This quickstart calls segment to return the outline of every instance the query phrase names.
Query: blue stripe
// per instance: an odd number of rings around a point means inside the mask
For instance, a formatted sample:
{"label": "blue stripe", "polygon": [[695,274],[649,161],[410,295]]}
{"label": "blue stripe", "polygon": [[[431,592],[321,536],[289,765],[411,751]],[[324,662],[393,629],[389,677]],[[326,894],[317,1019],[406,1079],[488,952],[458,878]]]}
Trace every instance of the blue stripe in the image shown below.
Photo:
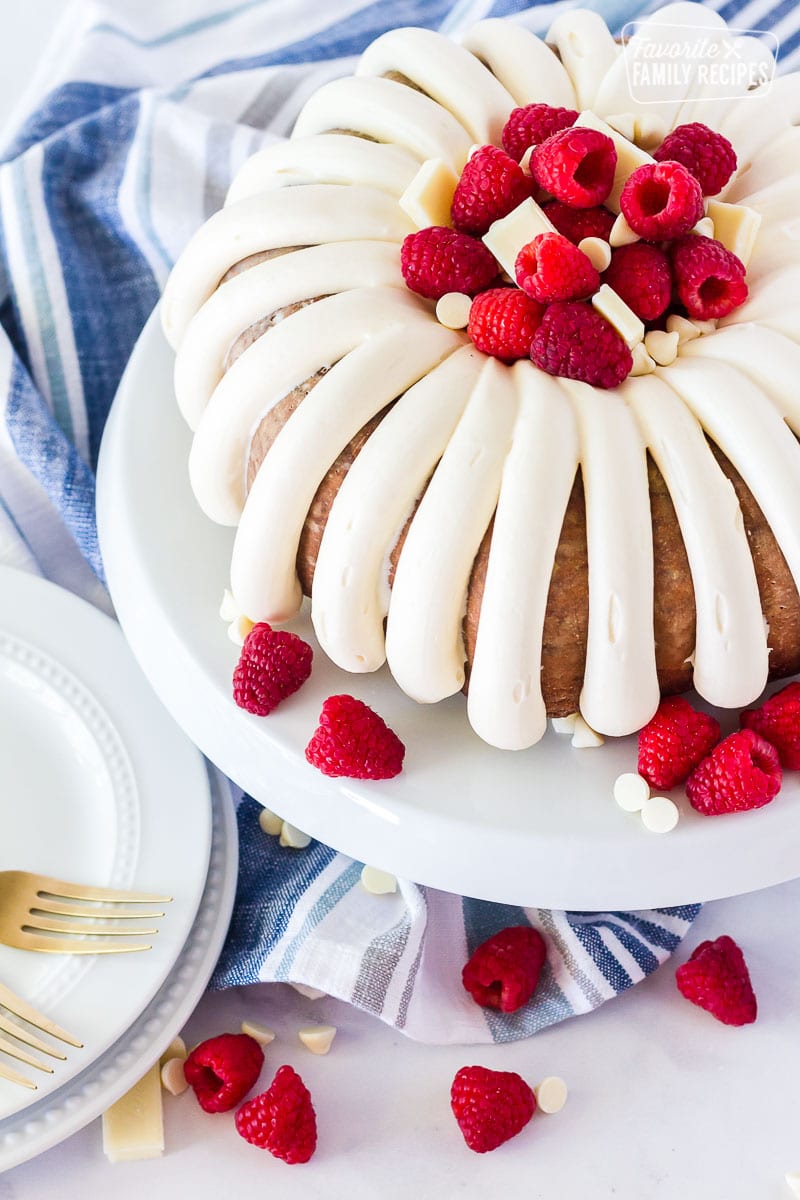
{"label": "blue stripe", "polygon": [[111,85],[80,82],[68,82],[49,93],[43,100],[40,108],[29,116],[0,156],[0,162],[6,162],[18,157],[34,144],[47,140],[63,128],[115,104],[131,93],[132,89],[116,87]]}
{"label": "blue stripe", "polygon": [[163,46],[227,22],[248,11],[264,6],[264,0],[245,0],[245,2],[235,6],[181,25],[151,38],[144,38],[131,33],[109,22],[99,22],[88,29],[87,34],[105,34],[115,36],[128,43],[143,48],[154,48]]}
{"label": "blue stripe", "polygon": [[342,902],[349,892],[359,884],[363,864],[356,862],[350,862],[337,878],[328,886],[307,913],[298,933],[294,936],[274,972],[274,977],[278,980],[286,981],[291,979],[293,963],[299,951],[309,935],[338,904]]}
{"label": "blue stripe", "polygon": [[567,919],[575,935],[599,970],[617,993],[631,986],[633,981],[627,972],[613,955],[603,941],[595,926],[573,921],[572,914],[566,913]]}

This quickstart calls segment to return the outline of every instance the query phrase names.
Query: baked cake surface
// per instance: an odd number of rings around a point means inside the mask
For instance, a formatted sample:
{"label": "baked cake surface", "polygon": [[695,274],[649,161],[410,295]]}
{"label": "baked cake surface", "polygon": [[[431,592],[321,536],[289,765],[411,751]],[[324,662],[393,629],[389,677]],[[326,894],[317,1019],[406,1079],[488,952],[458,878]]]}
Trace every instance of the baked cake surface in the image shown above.
{"label": "baked cake surface", "polygon": [[[225,207],[198,231],[173,269],[163,300],[164,329],[177,351],[175,385],[179,404],[194,433],[189,469],[196,498],[211,519],[237,527],[231,570],[232,593],[247,618],[278,623],[291,619],[307,593],[319,642],[338,666],[360,673],[388,664],[399,685],[418,701],[432,703],[465,688],[470,723],[491,745],[523,749],[542,737],[548,716],[580,711],[594,730],[614,735],[636,731],[652,717],[661,693],[694,688],[715,706],[742,707],[758,697],[769,677],[800,671],[800,303],[800,77],[792,75],[724,100],[692,92],[653,105],[632,99],[625,55],[596,13],[576,11],[560,16],[544,41],[507,19],[480,22],[458,44],[424,29],[400,29],[383,35],[364,53],[353,76],[326,84],[304,105],[291,138],[256,153],[234,179]],[[437,159],[459,175],[475,143],[497,145],[512,108],[536,102],[567,107],[611,123],[622,113],[662,131],[699,119],[726,136],[736,151],[739,169],[717,199],[758,213],[760,224],[747,268],[748,300],[709,330],[680,343],[675,361],[609,389],[548,375],[528,360],[508,365],[477,350],[465,333],[440,324],[433,304],[405,287],[399,246],[417,228],[399,203],[424,163]],[[724,32],[715,12],[679,3],[649,17],[650,28],[677,20]]]}

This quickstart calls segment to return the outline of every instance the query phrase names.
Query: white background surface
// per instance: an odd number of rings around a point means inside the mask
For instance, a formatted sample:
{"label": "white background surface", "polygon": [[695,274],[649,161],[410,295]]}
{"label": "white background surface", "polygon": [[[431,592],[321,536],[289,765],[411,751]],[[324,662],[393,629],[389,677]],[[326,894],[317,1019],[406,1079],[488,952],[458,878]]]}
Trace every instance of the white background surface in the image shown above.
{"label": "white background surface", "polygon": [[[137,1200],[177,1196],[211,1200],[230,1194],[309,1200],[481,1197],[500,1193],[541,1200],[787,1200],[786,1170],[800,1170],[800,1014],[796,914],[800,905],[800,882],[706,907],[676,961],[682,961],[700,939],[728,932],[744,946],[761,1006],[757,1024],[743,1029],[728,1029],[684,1002],[675,990],[672,964],[603,1009],[510,1047],[423,1048],[333,1000],[307,1001],[283,985],[206,997],[187,1028],[189,1043],[237,1026],[244,1014],[272,1023],[280,1037],[267,1052],[264,1087],[280,1062],[291,1062],[302,1073],[315,1098],[320,1132],[319,1148],[310,1165],[290,1168],[240,1141],[229,1116],[203,1115],[190,1095],[165,1099],[167,1152],[163,1159],[111,1167],[102,1155],[99,1121],[49,1153],[0,1177],[0,1200]],[[567,1107],[557,1117],[538,1116],[518,1138],[490,1155],[477,1156],[466,1150],[449,1112],[448,1091],[454,1071],[469,1061],[520,1072],[533,1083],[548,1073],[562,1074],[572,1089]],[[63,8],[62,0],[0,0],[5,29],[0,44],[0,122],[29,73],[42,40]],[[314,1058],[297,1043],[296,1029],[307,1020],[332,1020],[341,1031],[328,1058]]]}

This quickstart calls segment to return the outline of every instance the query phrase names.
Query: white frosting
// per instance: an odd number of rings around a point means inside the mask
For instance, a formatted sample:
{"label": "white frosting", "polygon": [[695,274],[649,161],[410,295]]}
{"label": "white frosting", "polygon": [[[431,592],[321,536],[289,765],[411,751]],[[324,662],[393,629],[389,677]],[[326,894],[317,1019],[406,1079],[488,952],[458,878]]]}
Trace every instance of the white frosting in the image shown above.
{"label": "white frosting", "polygon": [[737,154],[739,169],[743,169],[756,159],[763,148],[791,127],[800,124],[800,72],[782,76],[750,93],[737,104],[732,106],[719,125],[719,131],[731,141]]}
{"label": "white frosting", "polygon": [[575,109],[578,103],[570,77],[558,58],[546,44],[525,28],[500,18],[489,18],[476,24],[463,35],[462,45],[485,64],[514,98],[518,106],[538,102]]}
{"label": "white frosting", "polygon": [[564,516],[578,466],[579,452],[576,424],[568,396],[557,380],[520,362],[510,372],[519,396],[519,409],[512,436],[512,445],[503,469],[500,495],[494,522],[468,694],[468,715],[475,732],[494,746],[519,750],[537,742],[546,731],[547,719],[541,684],[542,637],[550,579]]}
{"label": "white frosting", "polygon": [[722,327],[709,336],[698,339],[681,347],[682,357],[721,360],[739,369],[764,390],[793,430],[800,436],[800,345],[775,330],[753,324],[745,324],[734,327]]}
{"label": "white frosting", "polygon": [[750,163],[742,164],[733,178],[720,195],[727,201],[734,203],[747,203],[747,196],[776,184],[780,184],[785,177],[788,163],[800,163],[800,129],[792,126],[785,129],[760,149]]}
{"label": "white frosting", "polygon": [[800,341],[800,305],[796,302],[800,292],[800,263],[795,261],[772,274],[751,292],[744,304],[719,321],[720,328],[754,322],[775,330],[796,341]]}
{"label": "white frosting", "polygon": [[620,48],[615,42],[605,23],[597,13],[586,9],[574,9],[565,12],[556,18],[546,36],[546,41],[557,49],[562,62],[572,81],[579,109],[589,109],[593,108],[598,89],[620,53]]}
{"label": "white frosting", "polygon": [[391,30],[378,38],[362,53],[355,75],[380,76],[390,71],[400,72],[455,116],[475,142],[499,144],[503,127],[515,102],[506,88],[484,69],[474,56],[454,43],[429,30],[417,28]]}

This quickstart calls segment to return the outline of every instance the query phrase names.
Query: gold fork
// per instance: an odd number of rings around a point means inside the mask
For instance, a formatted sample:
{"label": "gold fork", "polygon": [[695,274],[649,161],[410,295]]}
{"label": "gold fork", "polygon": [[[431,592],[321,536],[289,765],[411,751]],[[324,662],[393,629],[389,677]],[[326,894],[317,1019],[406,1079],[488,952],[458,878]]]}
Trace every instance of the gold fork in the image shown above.
{"label": "gold fork", "polygon": [[[76,1048],[82,1048],[83,1044],[6,987],[0,984],[0,1006],[10,1014],[54,1038]],[[0,1013],[0,1030],[27,1046],[62,1061],[66,1061],[66,1055],[58,1048],[53,1047],[4,1013]],[[19,1061],[49,1074],[53,1074],[53,1068],[4,1036],[0,1036],[0,1051]],[[0,1061],[0,1077],[32,1090],[37,1090],[36,1083]]]}
{"label": "gold fork", "polygon": [[164,917],[164,911],[142,911],[141,905],[164,904],[172,900],[169,896],[86,886],[59,880],[25,871],[0,871],[0,943],[22,949],[53,953],[88,954],[131,952],[151,949],[150,944],[124,944],[117,940],[158,933],[157,927],[130,926],[116,923]]}

